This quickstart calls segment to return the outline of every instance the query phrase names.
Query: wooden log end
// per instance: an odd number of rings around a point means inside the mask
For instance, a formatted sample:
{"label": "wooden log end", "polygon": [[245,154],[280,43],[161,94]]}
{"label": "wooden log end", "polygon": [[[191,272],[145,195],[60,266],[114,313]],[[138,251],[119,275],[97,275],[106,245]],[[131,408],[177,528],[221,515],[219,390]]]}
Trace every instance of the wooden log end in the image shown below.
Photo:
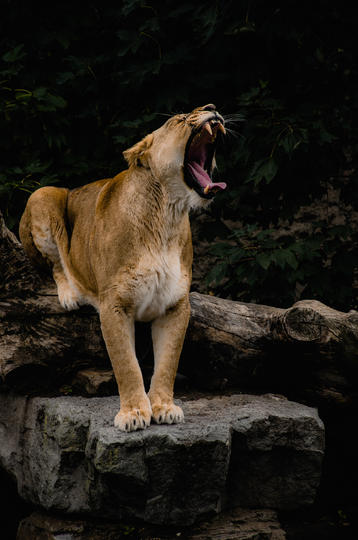
{"label": "wooden log end", "polygon": [[295,305],[284,314],[283,319],[283,328],[287,336],[291,339],[303,342],[315,342],[321,341],[327,331],[327,326],[324,317],[317,311],[314,308],[307,305]]}

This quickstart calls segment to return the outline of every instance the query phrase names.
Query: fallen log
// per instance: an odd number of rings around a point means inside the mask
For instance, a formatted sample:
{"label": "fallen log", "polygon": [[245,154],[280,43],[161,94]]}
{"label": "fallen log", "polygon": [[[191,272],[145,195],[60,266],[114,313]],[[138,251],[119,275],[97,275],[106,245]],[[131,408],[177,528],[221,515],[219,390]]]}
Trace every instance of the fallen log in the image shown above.
{"label": "fallen log", "polygon": [[[191,296],[191,317],[179,370],[191,387],[219,390],[233,388],[248,391],[280,392],[295,399],[301,398],[310,401],[313,394],[321,399],[343,404],[352,397],[358,372],[358,312],[342,313],[314,300],[301,301],[286,309],[227,300],[193,292]],[[74,376],[78,371],[86,369],[110,370],[110,365],[102,338],[97,313],[91,307],[83,307],[77,311],[67,312],[60,305],[53,284],[39,276],[31,266],[18,240],[7,228],[0,218],[0,252],[1,256],[0,293],[0,373],[3,387],[35,392],[57,392],[60,387],[71,385]],[[139,349],[147,350],[148,339],[145,332],[139,331],[137,343]],[[150,355],[141,354],[145,365]]]}
{"label": "fallen log", "polygon": [[181,370],[189,373],[199,381],[201,377],[207,387],[210,378],[213,385],[222,388],[226,386],[238,386],[246,390],[254,388],[269,391],[288,393],[292,390],[297,399],[300,388],[305,394],[317,391],[324,397],[338,401],[347,399],[347,389],[353,388],[352,383],[357,380],[358,370],[358,312],[343,313],[314,300],[303,300],[286,309],[254,304],[232,301],[196,293],[191,293],[192,315],[182,359]]}

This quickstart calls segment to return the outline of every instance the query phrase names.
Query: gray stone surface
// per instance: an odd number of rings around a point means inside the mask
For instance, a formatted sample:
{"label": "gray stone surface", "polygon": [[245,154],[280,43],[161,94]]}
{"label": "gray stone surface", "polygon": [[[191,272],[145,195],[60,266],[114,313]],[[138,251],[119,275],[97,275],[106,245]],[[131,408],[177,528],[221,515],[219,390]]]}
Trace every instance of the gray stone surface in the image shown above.
{"label": "gray stone surface", "polygon": [[286,536],[279,522],[276,512],[270,509],[248,509],[236,508],[224,512],[210,520],[202,522],[196,526],[183,527],[179,526],[173,527],[168,527],[138,524],[115,523],[106,521],[92,520],[85,520],[77,518],[63,518],[44,513],[35,512],[20,522],[16,539],[20,540],[117,540],[126,538],[139,540],[168,540],[184,538],[188,540],[285,540]]}
{"label": "gray stone surface", "polygon": [[285,540],[286,536],[285,532],[282,528],[275,511],[270,509],[244,509],[239,507],[226,511],[207,522],[203,522],[186,537],[191,540]]}
{"label": "gray stone surface", "polygon": [[16,540],[117,540],[125,538],[145,540],[153,540],[152,536],[143,536],[142,531],[129,525],[104,522],[89,521],[81,519],[65,519],[58,516],[54,516],[44,513],[35,512],[21,521],[17,533]]}
{"label": "gray stone surface", "polygon": [[80,513],[115,519],[140,518],[150,523],[186,525],[231,505],[254,508],[265,507],[280,509],[294,508],[312,503],[319,483],[324,447],[324,429],[315,409],[273,396],[236,395],[182,402],[186,420],[184,424],[169,426],[151,426],[147,430],[124,434],[113,427],[113,419],[119,407],[119,398],[82,398],[78,397],[28,398],[2,394],[0,398],[0,465],[16,477],[20,496],[47,510],[71,514]]}

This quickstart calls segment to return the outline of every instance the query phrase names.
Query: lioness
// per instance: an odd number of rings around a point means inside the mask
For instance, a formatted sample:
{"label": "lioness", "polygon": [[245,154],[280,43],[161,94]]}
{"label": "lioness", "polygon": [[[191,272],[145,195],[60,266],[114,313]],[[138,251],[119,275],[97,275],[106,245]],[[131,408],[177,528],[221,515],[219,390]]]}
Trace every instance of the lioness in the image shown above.
{"label": "lioness", "polygon": [[[212,182],[211,175],[214,165],[215,146],[218,132],[225,133],[224,120],[213,104],[194,109],[190,114],[179,114],[172,117],[161,127],[123,153],[130,167],[113,178],[97,181],[76,189],[44,187],[31,194],[20,223],[20,238],[27,253],[35,263],[50,265],[58,290],[59,301],[65,309],[74,309],[85,303],[93,305],[99,312],[102,332],[117,381],[120,397],[120,409],[113,422],[120,430],[129,431],[146,428],[153,418],[156,423],[178,423],[184,420],[182,409],[173,403],[173,386],[179,359],[189,318],[189,290],[191,281],[192,247],[188,212],[191,208],[203,206],[211,199],[216,191],[225,189],[226,184]],[[134,321],[151,321],[155,366],[148,396],[145,391],[141,371],[136,358],[134,332]]]}

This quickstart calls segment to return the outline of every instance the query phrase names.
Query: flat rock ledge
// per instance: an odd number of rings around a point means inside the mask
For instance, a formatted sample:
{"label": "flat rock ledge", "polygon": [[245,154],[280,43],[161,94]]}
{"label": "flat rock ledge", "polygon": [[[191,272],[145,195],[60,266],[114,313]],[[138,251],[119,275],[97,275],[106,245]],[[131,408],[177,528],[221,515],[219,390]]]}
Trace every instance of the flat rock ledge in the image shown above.
{"label": "flat rock ledge", "polygon": [[87,398],[77,397],[29,398],[7,394],[0,394],[0,465],[15,477],[20,496],[47,511],[119,520],[139,519],[152,524],[189,525],[229,507],[291,509],[312,504],[320,481],[322,460],[324,455],[324,427],[315,409],[272,395],[258,396],[240,395],[206,398],[182,402],[186,421],[179,425],[152,425],[147,430],[125,434],[113,427],[113,419],[119,408],[119,397]]}
{"label": "flat rock ledge", "polygon": [[223,512],[219,515],[208,521],[190,527],[174,526],[169,527],[154,525],[133,524],[121,523],[111,523],[105,520],[87,520],[72,518],[65,519],[44,513],[35,512],[21,521],[15,540],[117,540],[126,538],[138,540],[173,540],[173,538],[191,540],[286,540],[286,535],[280,524],[276,511],[269,509],[247,509],[235,508]]}

